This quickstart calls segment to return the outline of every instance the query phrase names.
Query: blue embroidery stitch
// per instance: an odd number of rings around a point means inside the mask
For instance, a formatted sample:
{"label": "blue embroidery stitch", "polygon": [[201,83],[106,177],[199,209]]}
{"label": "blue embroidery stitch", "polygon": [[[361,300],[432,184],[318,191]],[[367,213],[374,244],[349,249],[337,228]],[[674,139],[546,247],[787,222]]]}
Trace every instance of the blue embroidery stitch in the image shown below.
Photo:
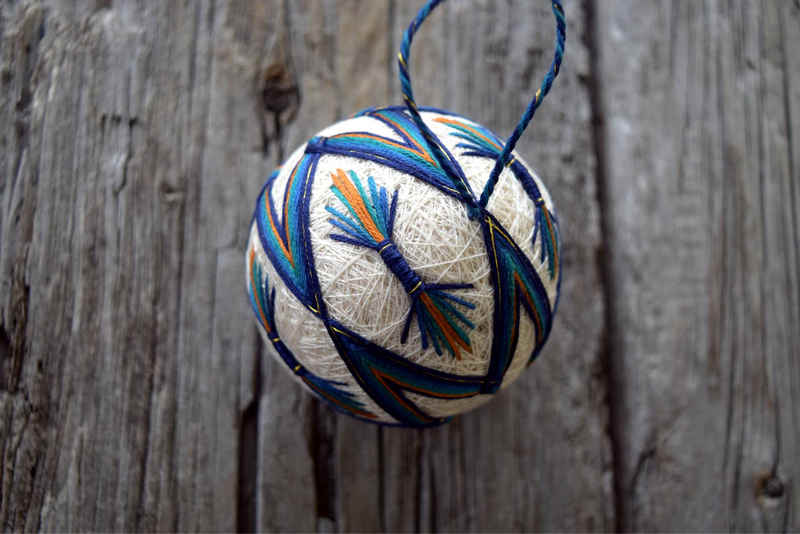
{"label": "blue embroidery stitch", "polygon": [[247,285],[247,289],[251,304],[257,320],[278,354],[287,366],[311,389],[317,393],[335,408],[351,415],[370,420],[375,419],[376,415],[368,411],[363,403],[354,398],[353,394],[341,388],[344,383],[324,379],[312,373],[299,362],[281,340],[274,321],[274,311],[275,289],[268,291],[268,280],[259,263],[255,261],[255,250],[250,250],[249,263],[250,277]]}
{"label": "blue embroidery stitch", "polygon": [[[516,170],[511,154],[515,144],[557,76],[564,49],[565,23],[560,0],[551,0],[556,22],[556,52],[549,72],[511,136],[501,149],[461,136],[460,146],[477,155],[495,158],[495,166],[478,201],[456,160],[422,119],[412,93],[407,61],[412,37],[426,17],[442,0],[429,0],[405,32],[399,58],[401,83],[407,110],[392,108],[366,110],[360,114],[381,121],[400,137],[400,141],[362,131],[312,139],[290,176],[280,209],[276,209],[271,193],[277,171],[270,178],[259,196],[254,217],[262,246],[284,284],[325,326],[339,354],[357,382],[373,401],[402,425],[427,426],[444,422],[448,419],[429,415],[406,396],[405,391],[438,399],[464,398],[498,390],[517,348],[520,307],[532,318],[536,333],[536,346],[528,361],[534,360],[550,332],[553,312],[546,292],[533,266],[494,217],[485,208],[502,168],[510,165],[539,209],[536,217],[534,240],[541,235],[541,261],[547,260],[551,279],[557,275],[555,307],[558,303],[561,279],[558,263],[558,224],[546,208],[534,181]],[[310,192],[318,160],[324,154],[337,154],[374,161],[416,177],[464,204],[470,218],[480,223],[491,269],[490,277],[494,290],[493,337],[489,370],[485,376],[464,376],[439,372],[411,363],[404,358],[370,342],[344,327],[328,314],[315,269],[308,223]],[[467,286],[460,284],[425,285],[403,258],[391,239],[397,196],[395,192],[390,206],[384,187],[379,190],[370,179],[369,196],[353,173],[355,195],[342,193],[340,199],[355,218],[334,209],[332,223],[342,234],[334,234],[339,241],[376,249],[410,295],[420,292],[441,297],[430,306],[410,312],[402,335],[405,340],[414,314],[417,318],[424,347],[427,335],[438,351],[446,339],[452,348],[459,344],[442,329],[442,324],[459,327],[459,322],[471,327],[449,301],[469,307],[469,303],[446,292]],[[376,417],[338,383],[314,375],[301,366],[277,335],[273,319],[274,289],[268,298],[266,278],[261,282],[250,280],[248,286],[251,303],[260,323],[282,359],[311,388],[341,411],[369,420]],[[250,254],[250,274],[262,278],[261,271]],[[430,318],[435,309],[448,314],[443,323]],[[357,196],[363,200],[363,210],[355,208],[349,201]]]}
{"label": "blue embroidery stitch", "polygon": [[[532,242],[535,243],[541,231],[541,240],[540,261],[548,261],[548,269],[551,280],[557,275],[559,262],[558,255],[559,244],[558,225],[554,214],[548,210],[541,193],[535,181],[526,168],[520,161],[514,158],[508,164],[530,198],[536,207],[535,222]],[[502,155],[500,141],[492,132],[478,125],[471,125],[457,119],[441,117],[433,120],[448,126],[456,131],[452,135],[463,140],[457,147],[465,149],[464,155],[490,158],[494,160]]]}
{"label": "blue embroidery stitch", "polygon": [[442,355],[442,346],[455,358],[460,359],[462,350],[472,352],[468,335],[461,325],[474,329],[473,323],[452,304],[454,303],[474,310],[474,304],[451,294],[450,290],[471,288],[472,284],[436,284],[424,282],[408,264],[392,240],[392,235],[398,195],[394,191],[390,205],[385,188],[377,187],[372,177],[368,178],[369,196],[355,172],[349,171],[349,178],[341,169],[331,175],[333,182],[331,189],[348,211],[349,216],[330,206],[325,209],[334,217],[328,221],[346,235],[330,234],[332,239],[357,246],[369,248],[377,251],[390,271],[399,279],[411,300],[411,305],[401,337],[402,344],[407,341],[412,320],[416,315],[423,349],[427,348],[429,338],[437,354]]}
{"label": "blue embroidery stitch", "polygon": [[432,398],[445,399],[454,399],[471,397],[479,394],[485,382],[485,377],[457,375],[441,372],[418,365],[361,337],[333,320],[329,320],[327,324],[329,333],[340,355],[358,383],[376,403],[395,419],[408,426],[431,426],[441,424],[448,421],[450,417],[435,417],[428,414],[404,395],[405,391]]}
{"label": "blue embroidery stitch", "polygon": [[[543,100],[549,91],[555,78],[559,73],[564,51],[566,35],[566,23],[561,0],[551,0],[551,6],[556,22],[556,36],[555,51],[552,63],[540,87],[526,109],[512,134],[506,142],[498,158],[481,195],[479,207],[485,208],[492,193],[503,167],[508,163],[513,149]],[[402,93],[408,110],[418,128],[429,145],[431,150],[444,169],[453,177],[454,184],[464,177],[451,167],[454,161],[437,137],[424,122],[419,112],[413,93],[409,70],[411,43],[420,26],[429,15],[443,0],[429,0],[418,13],[404,33],[398,58],[398,67]],[[471,219],[478,218],[483,212],[473,204],[467,201],[467,210]]]}

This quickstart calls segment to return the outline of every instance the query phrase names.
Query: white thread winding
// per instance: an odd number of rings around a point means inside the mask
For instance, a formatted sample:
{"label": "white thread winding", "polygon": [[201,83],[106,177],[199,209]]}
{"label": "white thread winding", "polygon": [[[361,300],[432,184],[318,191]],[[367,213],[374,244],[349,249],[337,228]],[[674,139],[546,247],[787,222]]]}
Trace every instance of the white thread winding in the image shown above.
{"label": "white thread winding", "polygon": [[[313,252],[322,293],[330,314],[347,327],[373,342],[426,367],[450,373],[466,375],[483,374],[488,370],[492,338],[493,290],[490,280],[490,269],[479,223],[468,220],[465,208],[459,202],[411,176],[370,161],[334,155],[324,155],[319,160],[311,192],[309,220]],[[431,347],[422,351],[419,330],[414,322],[406,344],[399,342],[410,304],[409,296],[375,251],[331,240],[329,235],[334,232],[326,206],[342,207],[331,190],[331,173],[338,169],[353,170],[364,180],[370,175],[390,193],[398,189],[399,195],[393,240],[408,263],[427,282],[472,283],[473,289],[457,290],[453,293],[475,304],[475,310],[461,309],[476,326],[469,333],[473,352],[463,352],[460,361],[445,353],[440,356]],[[276,290],[275,311],[276,325],[283,341],[299,361],[315,374],[325,378],[345,382],[349,390],[383,421],[394,421],[361,390],[342,361],[321,322],[296,299],[278,277],[264,253],[254,227],[251,232],[250,242]],[[553,306],[557,288],[539,258],[540,242],[531,243],[534,226],[534,205],[509,169],[505,169],[487,206],[529,258],[539,273]],[[434,132],[457,158],[474,191],[480,194],[494,164],[490,159],[461,155],[449,128],[430,119],[440,115],[427,112],[422,115]],[[446,416],[470,410],[490,399],[490,394],[456,400],[442,400],[406,393],[413,402],[432,416]],[[502,387],[506,387],[520,375],[534,346],[534,327],[527,314],[521,314],[518,346]],[[366,116],[339,122],[319,134],[325,136],[347,131],[370,131],[388,137],[397,137],[390,129],[378,121]],[[301,146],[286,162],[273,187],[273,198],[282,198],[289,174],[305,148]],[[552,202],[544,186],[533,171],[524,163],[536,180],[548,208],[552,210]]]}

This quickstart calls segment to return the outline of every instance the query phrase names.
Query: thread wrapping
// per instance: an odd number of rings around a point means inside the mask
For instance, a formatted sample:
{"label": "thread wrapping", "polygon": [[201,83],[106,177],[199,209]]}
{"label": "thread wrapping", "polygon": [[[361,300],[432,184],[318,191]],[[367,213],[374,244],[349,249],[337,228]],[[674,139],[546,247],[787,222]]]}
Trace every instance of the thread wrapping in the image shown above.
{"label": "thread wrapping", "polygon": [[[549,317],[542,315],[537,323],[531,289],[543,296],[538,306],[552,307],[557,299],[557,281],[545,275],[538,290],[531,285],[536,272],[546,272],[546,265],[540,261],[542,241],[533,239],[537,205],[519,181],[509,176],[500,181],[487,209],[497,215],[490,222],[469,220],[457,195],[432,179],[442,169],[417,153],[413,175],[393,167],[393,161],[364,158],[367,150],[352,143],[348,156],[322,149],[331,138],[364,131],[396,143],[404,138],[390,126],[395,108],[372,111],[328,128],[316,137],[318,150],[301,147],[268,182],[258,200],[252,244],[276,290],[275,318],[283,341],[302,365],[316,376],[345,384],[342,388],[362,404],[361,415],[350,409],[350,415],[387,424],[426,426],[443,423],[450,416],[484,403],[494,391],[516,379],[547,336]],[[383,258],[395,259],[392,251],[379,252],[389,241],[419,279],[429,284],[428,290],[459,291],[457,298],[475,306],[463,308],[462,314],[475,328],[466,328],[472,351],[460,350],[460,361],[441,345],[442,356],[429,336],[427,350],[421,337],[429,331],[419,324],[419,312],[409,325],[409,288]],[[450,146],[472,187],[481,188],[492,162],[487,156],[467,155],[450,140],[450,126],[436,120],[448,117],[478,129],[476,123],[444,112],[424,110],[429,124]],[[342,242],[331,236],[353,237],[332,223],[332,208],[356,223],[363,217],[372,220],[370,242]],[[333,189],[331,176],[344,169],[347,179],[359,178],[350,192],[368,201],[353,214]],[[293,282],[292,273],[283,271],[285,262],[270,260],[275,254],[301,256],[306,264],[315,266],[314,277],[307,283]],[[265,225],[273,225],[282,242],[266,241],[272,252],[261,246]],[[528,171],[546,207],[552,202],[533,172]],[[499,270],[489,259],[496,255],[501,259]],[[504,279],[529,281],[508,286]],[[498,306],[498,297],[512,305]],[[353,232],[355,224],[341,224]],[[526,243],[523,251],[512,243]],[[297,294],[303,286],[312,291]],[[407,155],[409,147],[397,147]]]}
{"label": "thread wrapping", "polygon": [[[337,409],[355,417],[384,424],[425,427],[445,423],[451,415],[480,404],[519,375],[539,354],[550,332],[560,286],[558,222],[545,191],[530,169],[511,153],[559,73],[565,42],[565,19],[560,0],[550,0],[557,26],[554,59],[539,89],[505,143],[477,124],[447,112],[419,109],[414,99],[409,70],[410,45],[420,26],[441,0],[428,0],[404,33],[397,62],[405,106],[366,110],[353,119],[323,131],[292,155],[285,166],[272,174],[257,198],[246,262],[247,290],[262,336],[301,382]],[[498,192],[513,191],[516,185],[531,205],[525,224],[518,224],[519,212],[491,209],[509,198]],[[407,215],[427,199],[435,209],[425,215],[446,216],[430,226]],[[344,276],[371,271],[372,290],[356,295],[358,286]],[[357,324],[365,314],[375,316],[377,331]],[[418,349],[407,346],[413,324],[417,325]],[[415,239],[427,239],[425,253],[414,254]],[[515,179],[497,185],[506,168]],[[320,215],[332,230],[320,236]],[[331,178],[327,188],[321,190],[321,175]],[[429,346],[440,357],[436,362],[427,356]],[[459,251],[441,254],[454,241]],[[459,141],[444,141],[433,130]],[[433,115],[426,122],[420,111]],[[473,186],[483,190],[477,199]],[[396,316],[405,307],[405,318]]]}

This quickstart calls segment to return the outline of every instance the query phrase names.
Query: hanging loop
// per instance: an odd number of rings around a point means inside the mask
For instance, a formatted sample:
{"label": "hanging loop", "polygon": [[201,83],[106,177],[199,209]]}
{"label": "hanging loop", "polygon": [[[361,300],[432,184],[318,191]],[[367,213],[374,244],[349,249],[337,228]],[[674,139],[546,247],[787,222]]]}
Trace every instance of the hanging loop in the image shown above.
{"label": "hanging loop", "polygon": [[[511,154],[518,140],[527,127],[544,98],[550,90],[554,80],[559,72],[564,53],[566,33],[566,22],[561,0],[550,0],[556,23],[556,33],[554,57],[542,84],[529,104],[496,160],[480,198],[478,207],[472,202],[467,202],[470,218],[474,218],[485,208],[503,169],[513,161]],[[409,71],[411,43],[420,26],[429,15],[443,0],[429,0],[418,13],[404,33],[400,51],[398,57],[399,75],[404,101],[415,123],[418,127],[440,165],[454,180],[457,186],[464,181],[463,176],[459,179],[458,166],[451,161],[449,155],[439,140],[421,118],[413,93]],[[462,194],[466,200],[473,199],[468,184],[462,183]]]}

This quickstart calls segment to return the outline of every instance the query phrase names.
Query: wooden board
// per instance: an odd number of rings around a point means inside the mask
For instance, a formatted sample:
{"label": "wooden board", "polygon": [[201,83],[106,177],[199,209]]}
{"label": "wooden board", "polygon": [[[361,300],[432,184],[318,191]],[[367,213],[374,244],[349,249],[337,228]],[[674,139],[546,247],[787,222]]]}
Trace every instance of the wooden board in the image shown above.
{"label": "wooden board", "polygon": [[614,434],[619,441],[617,474],[622,496],[621,524],[631,530],[797,530],[800,526],[800,494],[792,488],[799,475],[800,383],[798,295],[797,141],[800,82],[796,50],[800,44],[800,6],[790,2],[707,1],[647,4],[635,2],[597,3],[597,43],[599,47],[605,158],[603,207],[606,214],[612,300],[611,348],[615,398]]}
{"label": "wooden board", "polygon": [[[800,420],[798,217],[800,62],[800,7],[790,2],[566,2],[568,33],[566,62],[553,90],[518,147],[548,184],[558,208],[563,232],[563,294],[551,339],[535,366],[495,401],[436,430],[379,429],[335,414],[288,381],[283,367],[270,359],[257,335],[244,293],[243,252],[254,197],[268,174],[293,148],[327,125],[368,106],[401,103],[395,58],[402,33],[421,2],[328,0],[243,2],[18,2],[0,4],[0,520],[4,530],[526,531],[531,530],[797,530]],[[553,33],[547,2],[472,0],[446,3],[434,13],[413,42],[411,67],[417,101],[475,118],[503,136],[510,132],[550,62]]]}
{"label": "wooden board", "polygon": [[[419,487],[418,505],[397,510],[396,502],[386,501],[387,509],[397,514],[397,522],[388,522],[387,529],[462,530],[598,530],[614,528],[614,513],[610,443],[606,434],[607,416],[603,360],[603,300],[596,252],[600,245],[589,88],[589,53],[585,46],[586,12],[579,3],[566,3],[569,32],[568,56],[551,99],[544,105],[518,147],[545,180],[553,194],[564,231],[564,282],[556,325],[543,355],[514,386],[487,406],[445,427],[411,437],[404,434],[393,451],[399,432],[385,430],[387,495],[405,495]],[[553,20],[547,3],[477,1],[447,3],[430,18],[412,45],[411,68],[418,103],[452,109],[481,122],[504,137],[510,133],[552,59]],[[413,3],[397,3],[394,43],[398,41],[417,7]],[[395,99],[400,100],[398,84],[393,84]],[[397,471],[396,462],[406,467]]]}

